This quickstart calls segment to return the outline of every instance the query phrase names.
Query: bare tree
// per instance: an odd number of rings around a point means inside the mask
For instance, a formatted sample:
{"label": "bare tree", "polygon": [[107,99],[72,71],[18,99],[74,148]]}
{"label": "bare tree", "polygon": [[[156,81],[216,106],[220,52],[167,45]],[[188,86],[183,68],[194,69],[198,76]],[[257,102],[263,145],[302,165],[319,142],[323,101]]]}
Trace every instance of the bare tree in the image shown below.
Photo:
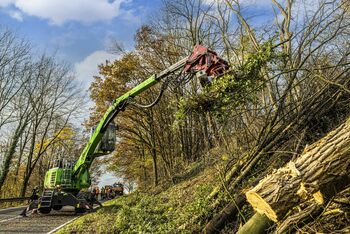
{"label": "bare tree", "polygon": [[10,168],[10,164],[15,154],[17,144],[29,121],[30,117],[30,113],[28,112],[29,104],[29,100],[27,100],[22,96],[24,92],[24,87],[30,78],[31,67],[30,66],[29,55],[30,47],[26,42],[17,38],[11,31],[2,29],[0,32],[0,129],[2,133],[8,132],[10,129],[14,128],[13,134],[9,136],[3,136],[1,133],[0,137],[6,139],[8,142],[7,146],[4,151],[3,160],[0,170],[0,190],[4,183]]}
{"label": "bare tree", "polygon": [[57,63],[52,57],[48,57],[44,55],[35,65],[33,80],[26,88],[28,97],[31,101],[31,108],[33,112],[32,122],[30,132],[31,137],[29,143],[26,158],[26,169],[23,178],[23,182],[21,192],[21,196],[25,195],[29,180],[38,162],[59,135],[59,134],[68,124],[76,112],[84,103],[77,86],[67,65]]}
{"label": "bare tree", "polygon": [[14,97],[12,101],[14,113],[12,117],[16,117],[16,122],[13,124],[16,125],[14,132],[11,137],[8,145],[4,155],[4,161],[0,173],[0,190],[3,185],[8,174],[10,167],[11,162],[15,155],[16,149],[22,136],[27,128],[32,116],[32,110],[30,110],[30,100],[26,98],[24,94],[24,90],[23,90],[18,96]]}
{"label": "bare tree", "polygon": [[4,29],[0,29],[0,129],[7,123],[12,121],[11,117],[13,112],[10,108],[10,104],[12,99],[21,91],[24,85],[28,80],[28,76],[23,76],[26,72],[29,55],[30,47],[28,43],[23,40],[18,39],[11,31]]}

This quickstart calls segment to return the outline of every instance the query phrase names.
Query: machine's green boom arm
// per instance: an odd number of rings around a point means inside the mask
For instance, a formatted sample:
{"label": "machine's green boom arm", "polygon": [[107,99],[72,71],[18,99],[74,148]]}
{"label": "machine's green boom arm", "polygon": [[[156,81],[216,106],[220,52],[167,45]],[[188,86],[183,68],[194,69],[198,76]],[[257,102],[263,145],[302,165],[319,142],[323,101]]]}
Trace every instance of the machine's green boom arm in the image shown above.
{"label": "machine's green boom arm", "polygon": [[128,99],[135,97],[156,84],[160,81],[176,71],[182,69],[181,73],[193,73],[200,74],[200,77],[215,76],[221,75],[224,71],[228,69],[228,65],[226,61],[218,57],[216,53],[201,45],[196,45],[192,54],[188,58],[184,58],[163,71],[157,75],[153,75],[146,80],[129,91],[115,100],[108,109],[97,126],[84,149],[78,160],[74,166],[72,173],[75,180],[74,186],[76,190],[90,185],[90,180],[88,171],[94,159],[98,154],[97,150],[105,131],[114,118],[127,104]]}
{"label": "machine's green boom arm", "polygon": [[167,77],[171,73],[182,68],[185,64],[188,58],[184,58],[178,62],[167,69],[163,71],[157,75],[153,75],[146,80],[129,91],[115,100],[108,109],[100,121],[80,156],[73,169],[73,175],[79,180],[81,176],[87,173],[93,161],[96,156],[95,152],[99,144],[108,125],[114,118],[121,109],[125,106],[128,99],[135,97],[144,91],[148,89],[161,81],[161,79]]}

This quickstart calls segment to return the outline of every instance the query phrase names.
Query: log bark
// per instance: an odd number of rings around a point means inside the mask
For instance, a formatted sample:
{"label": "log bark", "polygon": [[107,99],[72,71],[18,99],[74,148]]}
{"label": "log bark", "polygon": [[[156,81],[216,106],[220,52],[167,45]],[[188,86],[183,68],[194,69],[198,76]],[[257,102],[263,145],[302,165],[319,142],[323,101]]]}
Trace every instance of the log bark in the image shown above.
{"label": "log bark", "polygon": [[[299,212],[295,214],[290,216],[284,221],[279,225],[275,231],[276,234],[289,233],[294,233],[297,231],[294,229],[300,229],[306,224],[311,222],[319,216],[324,210],[325,206],[319,205],[315,203],[312,203],[311,205]],[[300,226],[297,224],[301,223],[302,225]]]}
{"label": "log bark", "polygon": [[218,214],[214,216],[211,220],[205,227],[202,232],[202,233],[209,234],[213,234],[218,233],[230,222],[239,214],[240,210],[246,202],[246,199],[244,195],[240,193],[234,197],[234,202],[229,204]]}
{"label": "log bark", "polygon": [[272,221],[267,218],[264,214],[256,213],[248,220],[248,222],[243,225],[238,231],[236,234],[246,234],[251,233],[258,234],[267,233],[267,229],[268,229],[272,222]]}
{"label": "log bark", "polygon": [[282,220],[289,210],[304,201],[312,198],[319,204],[324,204],[326,194],[330,191],[335,182],[343,184],[343,181],[338,178],[347,177],[350,173],[350,118],[346,122],[320,140],[305,149],[301,156],[295,160],[290,162],[284,167],[279,169],[260,181],[258,185],[246,193],[247,200],[257,212],[264,214],[270,219],[275,222]]}
{"label": "log bark", "polygon": [[281,224],[279,224],[276,230],[276,233],[291,233],[295,232],[295,228],[301,228],[310,222],[312,222],[316,218],[327,208],[326,204],[330,202],[338,193],[349,187],[350,183],[350,176],[343,176],[338,178],[330,184],[325,187],[321,190],[324,200],[325,204],[320,204],[313,202],[307,207],[299,212],[290,216],[284,220]]}
{"label": "log bark", "polygon": [[[232,202],[227,205],[217,214],[211,219],[205,227],[202,232],[203,233],[209,234],[220,233],[223,228],[229,223],[233,221],[240,213],[241,209],[242,211],[243,206],[247,204],[247,201],[245,196],[243,192],[238,192],[235,196]],[[259,180],[257,179],[252,182],[251,181],[251,186],[254,186],[258,184]]]}

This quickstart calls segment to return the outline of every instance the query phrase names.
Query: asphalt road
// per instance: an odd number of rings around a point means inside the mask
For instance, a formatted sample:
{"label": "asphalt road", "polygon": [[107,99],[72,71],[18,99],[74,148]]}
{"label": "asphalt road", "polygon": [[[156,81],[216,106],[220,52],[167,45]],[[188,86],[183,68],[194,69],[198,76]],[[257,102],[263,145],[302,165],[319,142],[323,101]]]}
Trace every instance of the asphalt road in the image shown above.
{"label": "asphalt road", "polygon": [[80,217],[74,213],[74,207],[65,207],[59,211],[53,211],[49,214],[32,214],[27,217],[18,216],[25,207],[17,207],[13,208],[4,209],[0,210],[0,234],[15,233],[22,233],[20,234],[29,233],[49,233],[55,230],[59,227],[76,218]]}
{"label": "asphalt road", "polygon": [[23,206],[19,207],[3,209],[0,209],[0,226],[1,228],[1,223],[8,219],[12,218],[16,216],[18,216],[19,212],[20,214],[21,212],[25,207],[26,206]]}

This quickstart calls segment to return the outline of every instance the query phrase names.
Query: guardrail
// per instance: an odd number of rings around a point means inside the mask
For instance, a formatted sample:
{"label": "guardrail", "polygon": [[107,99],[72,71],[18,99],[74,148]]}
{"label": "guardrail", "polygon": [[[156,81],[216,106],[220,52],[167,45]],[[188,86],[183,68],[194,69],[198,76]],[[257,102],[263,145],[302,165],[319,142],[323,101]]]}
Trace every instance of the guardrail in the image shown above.
{"label": "guardrail", "polygon": [[0,203],[10,202],[25,201],[30,199],[30,197],[18,197],[16,198],[0,198]]}

